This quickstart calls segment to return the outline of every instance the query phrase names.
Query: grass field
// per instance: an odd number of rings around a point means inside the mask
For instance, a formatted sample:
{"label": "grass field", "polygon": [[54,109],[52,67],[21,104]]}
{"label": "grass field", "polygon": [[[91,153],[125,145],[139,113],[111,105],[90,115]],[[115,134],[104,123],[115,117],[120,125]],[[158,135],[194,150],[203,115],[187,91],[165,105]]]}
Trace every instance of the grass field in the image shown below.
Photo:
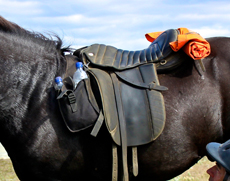
{"label": "grass field", "polygon": [[206,172],[208,168],[209,168],[216,164],[214,162],[210,162],[207,158],[208,157],[205,157],[202,159],[195,165],[185,172],[179,176],[169,181],[207,181],[209,180],[209,176]]}
{"label": "grass field", "polygon": [[[169,181],[207,181],[209,177],[207,173],[206,172],[207,169],[214,165],[214,163],[208,161],[208,160],[206,157],[201,160],[194,166],[189,169],[189,170],[185,172],[181,175]],[[10,159],[0,159],[0,181],[19,181],[13,169]]]}

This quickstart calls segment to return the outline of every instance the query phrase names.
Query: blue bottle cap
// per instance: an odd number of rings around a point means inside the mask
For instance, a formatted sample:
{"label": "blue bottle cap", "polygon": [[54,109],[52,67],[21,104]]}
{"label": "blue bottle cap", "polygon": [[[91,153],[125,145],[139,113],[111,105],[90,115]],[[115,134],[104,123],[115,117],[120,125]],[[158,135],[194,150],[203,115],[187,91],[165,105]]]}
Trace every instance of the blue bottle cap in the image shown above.
{"label": "blue bottle cap", "polygon": [[55,78],[55,82],[57,83],[62,82],[62,78],[59,76]]}
{"label": "blue bottle cap", "polygon": [[82,62],[77,62],[76,64],[76,68],[82,68],[83,66]]}

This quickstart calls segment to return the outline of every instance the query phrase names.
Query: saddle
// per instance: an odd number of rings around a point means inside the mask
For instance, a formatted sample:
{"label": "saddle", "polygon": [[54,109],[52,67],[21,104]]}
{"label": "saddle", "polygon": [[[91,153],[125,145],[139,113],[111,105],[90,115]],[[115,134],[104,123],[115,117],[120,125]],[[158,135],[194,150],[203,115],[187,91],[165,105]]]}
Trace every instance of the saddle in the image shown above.
{"label": "saddle", "polygon": [[[114,142],[113,147],[113,167],[112,180],[116,181],[118,176],[117,146],[121,146],[122,150],[123,172],[124,181],[129,181],[127,158],[127,151],[128,147],[132,147],[133,159],[133,173],[136,177],[138,173],[137,152],[137,146],[149,143],[154,140],[160,135],[164,128],[165,122],[165,111],[164,100],[161,92],[167,90],[167,87],[161,86],[156,73],[165,73],[173,69],[181,64],[187,55],[182,52],[173,52],[168,43],[177,40],[178,30],[171,29],[164,32],[146,49],[139,51],[130,51],[118,49],[114,47],[100,44],[96,44],[76,50],[70,58],[72,62],[68,63],[67,57],[67,73],[64,79],[64,87],[62,91],[58,93],[59,107],[66,124],[70,131],[76,132],[93,126],[91,135],[96,136],[104,122]],[[87,100],[90,105],[88,115],[92,115],[93,118],[97,117],[97,120],[88,117],[79,122],[75,122],[76,109],[83,109],[76,106],[77,98],[76,90],[73,90],[71,76],[75,72],[74,61],[82,61],[88,74],[89,79],[80,82],[77,88],[79,93],[84,83],[85,90],[84,94],[88,96]]]}

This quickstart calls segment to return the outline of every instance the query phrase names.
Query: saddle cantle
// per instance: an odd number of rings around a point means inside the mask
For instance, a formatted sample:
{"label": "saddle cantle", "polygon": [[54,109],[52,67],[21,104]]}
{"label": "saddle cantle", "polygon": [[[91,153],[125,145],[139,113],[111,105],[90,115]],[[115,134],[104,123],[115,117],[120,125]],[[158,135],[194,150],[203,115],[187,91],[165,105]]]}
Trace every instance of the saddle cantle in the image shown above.
{"label": "saddle cantle", "polygon": [[[74,61],[69,64],[68,68],[69,72],[65,76],[65,81],[68,82],[68,76],[73,75],[75,68],[72,64],[76,61],[83,61],[90,80],[83,81],[85,85],[91,106],[92,110],[98,115],[98,120],[92,120],[87,123],[88,127],[94,125],[91,134],[96,136],[103,122],[104,121],[111,136],[114,142],[113,149],[114,156],[113,159],[113,180],[117,181],[117,149],[116,145],[120,145],[122,149],[123,173],[125,181],[129,180],[128,179],[127,152],[128,147],[132,147],[133,152],[133,173],[136,177],[138,173],[137,154],[137,146],[149,143],[157,138],[163,130],[165,123],[165,110],[163,97],[161,92],[168,89],[160,84],[157,75],[157,71],[163,73],[172,69],[180,65],[184,59],[185,54],[180,52],[174,53],[168,43],[177,40],[178,31],[171,29],[161,34],[148,48],[140,51],[129,51],[123,50],[110,46],[96,44],[76,50],[73,55],[75,55]],[[66,125],[72,125],[72,132],[76,132],[73,129],[78,129],[78,124],[74,123]],[[66,83],[64,89],[72,90],[71,84]],[[74,105],[68,105],[68,110],[74,112]],[[72,114],[71,119],[74,119]]]}

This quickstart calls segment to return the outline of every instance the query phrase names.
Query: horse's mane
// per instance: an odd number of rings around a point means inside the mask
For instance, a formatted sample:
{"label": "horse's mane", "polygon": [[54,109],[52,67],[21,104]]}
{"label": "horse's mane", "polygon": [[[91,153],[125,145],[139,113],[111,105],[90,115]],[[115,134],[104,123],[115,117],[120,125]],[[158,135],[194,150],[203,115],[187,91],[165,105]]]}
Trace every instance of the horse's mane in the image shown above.
{"label": "horse's mane", "polygon": [[39,44],[44,43],[42,44],[46,43],[47,45],[48,46],[55,45],[56,49],[61,51],[61,53],[67,52],[71,50],[70,49],[69,47],[62,48],[62,40],[56,35],[53,36],[58,40],[54,40],[51,36],[51,34],[49,38],[48,38],[42,34],[41,33],[37,33],[29,31],[25,29],[14,23],[7,20],[1,16],[0,17],[0,31],[7,33],[21,36],[26,37],[32,39],[34,40],[32,41],[39,43]]}
{"label": "horse's mane", "polygon": [[0,27],[1,31],[7,32],[10,33],[15,33],[19,32],[23,33],[22,32],[26,33],[27,31],[16,24],[11,22],[7,20],[1,16],[0,17]]}

